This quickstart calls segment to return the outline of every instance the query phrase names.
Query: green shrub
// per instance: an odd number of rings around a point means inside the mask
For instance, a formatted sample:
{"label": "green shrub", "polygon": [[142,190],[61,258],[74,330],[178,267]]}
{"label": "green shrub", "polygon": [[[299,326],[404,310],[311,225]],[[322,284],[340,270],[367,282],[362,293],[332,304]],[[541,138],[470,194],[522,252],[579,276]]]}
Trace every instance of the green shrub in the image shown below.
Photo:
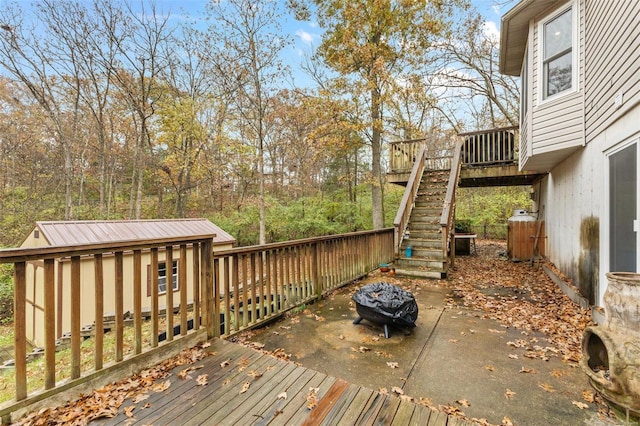
{"label": "green shrub", "polygon": [[0,324],[9,323],[13,321],[13,288],[14,290],[13,282],[12,269],[11,265],[5,264],[0,266]]}

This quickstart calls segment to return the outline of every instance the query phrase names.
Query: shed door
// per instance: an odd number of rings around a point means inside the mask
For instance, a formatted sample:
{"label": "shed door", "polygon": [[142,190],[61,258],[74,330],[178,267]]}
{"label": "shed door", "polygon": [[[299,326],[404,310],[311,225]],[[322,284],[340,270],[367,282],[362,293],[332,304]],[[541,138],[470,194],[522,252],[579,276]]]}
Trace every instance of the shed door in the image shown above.
{"label": "shed door", "polygon": [[610,170],[609,190],[610,196],[610,255],[609,270],[613,272],[637,272],[639,245],[638,212],[638,144],[635,143],[609,156]]}

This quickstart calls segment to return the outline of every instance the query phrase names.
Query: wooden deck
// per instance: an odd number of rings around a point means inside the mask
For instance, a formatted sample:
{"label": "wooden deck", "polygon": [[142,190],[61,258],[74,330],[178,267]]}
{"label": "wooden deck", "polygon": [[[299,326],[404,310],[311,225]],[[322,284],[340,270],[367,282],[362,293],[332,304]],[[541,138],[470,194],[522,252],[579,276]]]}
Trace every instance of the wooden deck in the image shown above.
{"label": "wooden deck", "polygon": [[[93,425],[117,425],[124,424],[155,425],[275,425],[404,425],[461,426],[471,423],[432,410],[427,407],[403,400],[394,395],[385,395],[294,364],[237,344],[215,339],[209,348],[211,355],[192,365],[198,369],[191,372],[191,378],[181,379],[177,374],[188,366],[177,367],[168,378],[171,384],[166,390],[158,393],[151,392],[150,398],[140,402],[131,412],[132,418],[125,415],[124,410],[134,404],[130,399],[123,404],[117,417],[92,422]],[[208,374],[208,382],[204,385],[197,385],[197,376]],[[308,408],[309,400],[316,402],[313,409]]]}

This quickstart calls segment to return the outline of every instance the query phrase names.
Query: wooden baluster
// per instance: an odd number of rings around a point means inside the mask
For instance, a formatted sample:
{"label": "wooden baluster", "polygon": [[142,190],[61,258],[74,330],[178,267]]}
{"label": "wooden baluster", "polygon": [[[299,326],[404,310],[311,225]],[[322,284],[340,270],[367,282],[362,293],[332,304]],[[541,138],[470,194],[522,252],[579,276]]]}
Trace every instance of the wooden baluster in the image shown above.
{"label": "wooden baluster", "polygon": [[223,274],[224,278],[223,280],[224,286],[224,304],[225,326],[225,334],[229,334],[231,330],[231,323],[230,300],[230,282],[231,278],[230,269],[230,256],[224,256],[224,270]]}
{"label": "wooden baluster", "polygon": [[180,334],[184,336],[188,333],[188,323],[187,290],[188,292],[187,283],[187,246],[184,244],[180,244],[180,257],[178,271],[178,279],[180,295],[180,310],[181,330]]}
{"label": "wooden baluster", "polygon": [[245,286],[250,281],[252,302],[251,307],[252,318],[255,320],[257,319],[257,309],[258,301],[256,273],[256,255],[253,251],[249,256],[249,271],[250,275],[245,281]]}
{"label": "wooden baluster", "polygon": [[248,289],[249,283],[249,279],[247,275],[248,272],[247,267],[247,255],[243,255],[238,258],[240,263],[239,268],[241,270],[242,286],[242,301],[243,305],[242,314],[242,326],[246,327],[249,321],[249,316],[251,319],[251,321],[256,321],[256,316],[254,315],[250,317],[250,312],[255,306],[255,299],[250,302],[248,297],[249,295]]}
{"label": "wooden baluster", "polygon": [[72,256],[71,259],[71,341],[71,379],[79,378],[81,374],[81,338],[80,334],[81,324],[81,311],[80,258],[79,256]]}
{"label": "wooden baluster", "polygon": [[55,332],[55,259],[45,259],[44,264],[44,309],[45,343],[44,347],[45,351],[44,355],[45,359],[44,389],[51,389],[55,387],[55,341],[56,337]]}
{"label": "wooden baluster", "polygon": [[166,273],[165,288],[165,301],[166,309],[165,307],[166,330],[167,342],[172,341],[174,336],[174,327],[173,308],[174,304],[173,295],[173,246],[166,246],[165,269]]}
{"label": "wooden baluster", "polygon": [[[192,266],[193,270],[192,277],[193,310],[193,316],[194,330],[199,330],[201,323],[201,315],[202,315],[200,307],[201,296],[200,281],[200,266],[199,251],[200,243],[193,243],[192,250]],[[219,318],[214,325],[214,330],[219,330]]]}
{"label": "wooden baluster", "polygon": [[27,351],[26,330],[26,266],[25,262],[16,262],[14,265],[14,349],[15,374],[16,388],[15,394],[17,402],[27,397],[27,378],[26,355]]}
{"label": "wooden baluster", "polygon": [[117,363],[123,360],[124,333],[124,295],[123,290],[124,286],[123,279],[124,281],[123,266],[123,251],[119,251],[115,253],[115,317],[116,339],[116,354],[115,359]]}
{"label": "wooden baluster", "polygon": [[237,331],[240,327],[240,309],[239,302],[240,298],[239,283],[239,255],[233,255],[232,270],[232,284],[233,290],[234,312],[234,329]]}
{"label": "wooden baluster", "polygon": [[103,368],[104,334],[104,280],[103,259],[102,254],[99,253],[94,256],[94,269],[95,291],[95,298],[94,302],[95,306],[95,323],[94,336],[95,340],[94,349],[94,369],[99,370]]}
{"label": "wooden baluster", "polygon": [[140,354],[142,351],[142,278],[141,255],[141,250],[138,249],[133,251],[133,271],[134,315],[134,332],[135,336],[134,351],[135,354]]}
{"label": "wooden baluster", "polygon": [[158,285],[159,287],[158,267],[159,261],[158,248],[155,247],[151,249],[151,263],[150,267],[151,291],[151,346],[155,348],[158,346],[159,323],[159,292]]}

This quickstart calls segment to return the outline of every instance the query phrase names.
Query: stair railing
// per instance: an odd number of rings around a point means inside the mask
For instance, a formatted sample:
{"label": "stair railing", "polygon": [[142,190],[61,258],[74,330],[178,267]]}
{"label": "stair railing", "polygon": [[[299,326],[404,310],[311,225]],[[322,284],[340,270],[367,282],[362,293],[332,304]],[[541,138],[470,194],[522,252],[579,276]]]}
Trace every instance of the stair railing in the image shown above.
{"label": "stair railing", "polygon": [[452,241],[454,241],[454,228],[455,206],[455,194],[458,182],[461,165],[461,154],[463,143],[461,141],[456,144],[452,161],[450,174],[440,222],[441,227],[443,259],[448,259],[450,254],[450,266],[453,267],[455,260],[455,247],[452,247]]}
{"label": "stair railing", "polygon": [[414,203],[420,184],[425,165],[426,140],[419,149],[416,160],[413,165],[411,173],[405,189],[404,194],[394,221],[394,236],[395,256],[399,257],[400,249],[414,204]]}

